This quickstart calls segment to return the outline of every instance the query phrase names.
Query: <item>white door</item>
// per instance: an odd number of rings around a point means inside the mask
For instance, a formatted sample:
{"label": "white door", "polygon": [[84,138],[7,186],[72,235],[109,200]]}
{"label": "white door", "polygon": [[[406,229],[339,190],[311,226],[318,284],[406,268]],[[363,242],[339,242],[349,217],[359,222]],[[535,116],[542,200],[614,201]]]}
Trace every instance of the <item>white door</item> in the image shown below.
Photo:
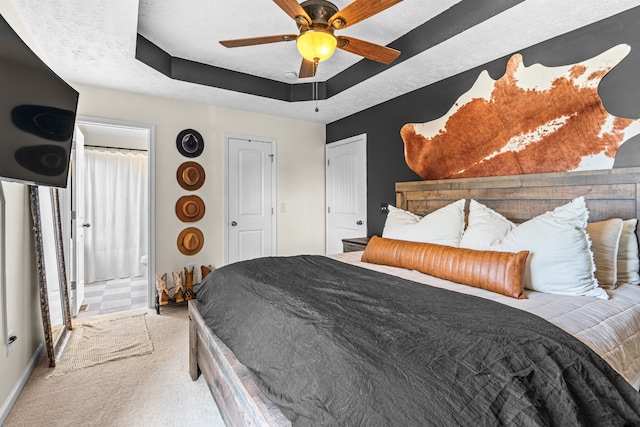
{"label": "white door", "polygon": [[91,225],[84,223],[84,186],[85,182],[84,163],[84,136],[80,129],[76,127],[74,133],[74,147],[72,151],[72,160],[71,199],[71,255],[69,258],[73,260],[70,271],[71,295],[71,308],[72,316],[77,316],[84,299],[84,228]]}
{"label": "white door", "polygon": [[256,140],[232,137],[227,137],[227,171],[228,175],[227,190],[227,263],[275,255],[275,214],[274,141]]}
{"label": "white door", "polygon": [[342,253],[342,238],[367,237],[367,183],[366,134],[358,136],[327,144],[326,151],[327,165],[326,179],[327,215],[327,254]]}

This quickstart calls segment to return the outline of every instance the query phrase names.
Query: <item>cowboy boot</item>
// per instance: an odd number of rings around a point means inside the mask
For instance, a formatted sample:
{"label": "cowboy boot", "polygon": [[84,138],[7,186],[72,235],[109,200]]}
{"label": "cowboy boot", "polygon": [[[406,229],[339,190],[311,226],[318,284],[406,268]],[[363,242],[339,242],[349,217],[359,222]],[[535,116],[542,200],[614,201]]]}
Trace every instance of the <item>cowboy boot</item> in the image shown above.
{"label": "cowboy boot", "polygon": [[167,279],[167,275],[166,273],[161,277],[156,275],[155,278],[156,285],[159,305],[167,305],[170,299],[169,296],[169,290],[166,283]]}
{"label": "cowboy boot", "polygon": [[184,298],[184,291],[181,273],[178,273],[172,272],[173,277],[174,281],[174,301],[177,303],[181,303],[185,301]]}
{"label": "cowboy boot", "polygon": [[187,268],[184,268],[185,282],[185,298],[186,300],[190,300],[195,299],[194,286],[193,280],[194,274],[194,267],[187,271]]}
{"label": "cowboy boot", "polygon": [[204,279],[213,269],[212,265],[205,266],[203,264],[201,267],[201,283]]}

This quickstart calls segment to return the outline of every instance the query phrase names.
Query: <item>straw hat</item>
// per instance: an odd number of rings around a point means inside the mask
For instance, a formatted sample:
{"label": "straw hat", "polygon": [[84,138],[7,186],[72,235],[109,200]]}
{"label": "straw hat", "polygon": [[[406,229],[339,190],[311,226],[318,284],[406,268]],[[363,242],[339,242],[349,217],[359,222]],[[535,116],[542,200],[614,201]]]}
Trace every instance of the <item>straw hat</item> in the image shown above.
{"label": "straw hat", "polygon": [[177,217],[184,222],[194,222],[200,220],[204,216],[205,210],[205,205],[203,200],[199,196],[193,195],[179,197],[175,207]]}
{"label": "straw hat", "polygon": [[185,189],[191,191],[199,189],[203,184],[205,180],[205,172],[203,168],[199,163],[192,161],[182,163],[178,168],[176,175],[177,180],[180,186]]}
{"label": "straw hat", "polygon": [[178,150],[183,156],[191,158],[199,156],[203,152],[204,146],[204,142],[202,137],[200,133],[195,130],[191,129],[185,129],[179,133],[176,139],[176,145]]}
{"label": "straw hat", "polygon": [[202,248],[204,244],[204,237],[202,233],[198,228],[192,227],[188,227],[181,231],[178,237],[177,241],[177,245],[180,252],[186,255],[194,255],[198,253]]}

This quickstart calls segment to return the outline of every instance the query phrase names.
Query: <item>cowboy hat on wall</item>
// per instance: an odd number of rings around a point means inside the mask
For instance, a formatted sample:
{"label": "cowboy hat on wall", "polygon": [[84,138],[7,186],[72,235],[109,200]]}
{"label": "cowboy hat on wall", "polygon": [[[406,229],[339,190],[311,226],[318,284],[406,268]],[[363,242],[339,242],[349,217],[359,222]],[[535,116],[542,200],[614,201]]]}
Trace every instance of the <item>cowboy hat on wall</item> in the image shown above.
{"label": "cowboy hat on wall", "polygon": [[176,145],[178,150],[183,156],[192,158],[197,157],[203,152],[204,146],[204,142],[202,137],[200,133],[195,130],[191,129],[186,129],[181,131],[178,135],[176,139]]}
{"label": "cowboy hat on wall", "polygon": [[177,240],[177,244],[179,251],[185,255],[194,255],[198,253],[202,248],[204,244],[204,237],[202,232],[198,228],[192,227],[188,227],[181,231],[179,235]]}
{"label": "cowboy hat on wall", "polygon": [[203,184],[205,180],[205,172],[203,167],[199,163],[192,161],[182,163],[178,168],[176,175],[177,180],[180,186],[185,189],[191,191],[199,189]]}
{"label": "cowboy hat on wall", "polygon": [[200,220],[204,216],[205,210],[205,205],[203,200],[199,196],[193,195],[181,196],[177,201],[175,209],[177,217],[183,222],[194,222]]}

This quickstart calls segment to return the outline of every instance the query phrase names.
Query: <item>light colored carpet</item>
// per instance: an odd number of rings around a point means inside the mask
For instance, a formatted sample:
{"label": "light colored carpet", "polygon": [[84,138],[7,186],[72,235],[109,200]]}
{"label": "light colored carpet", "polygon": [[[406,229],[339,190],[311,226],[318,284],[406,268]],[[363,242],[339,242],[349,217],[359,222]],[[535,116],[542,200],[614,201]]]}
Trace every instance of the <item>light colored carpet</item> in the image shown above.
{"label": "light colored carpet", "polygon": [[[52,370],[47,367],[46,356],[42,357],[35,370],[6,420],[5,427],[24,426],[54,426],[58,427],[73,426],[124,426],[128,427],[147,426],[209,426],[220,427],[225,426],[203,377],[193,382],[188,374],[188,318],[186,306],[163,307],[161,315],[156,315],[155,311],[146,309],[127,313],[148,313],[145,317],[147,327],[154,349],[152,353],[109,362],[45,379]],[[122,317],[123,313],[116,313],[99,317],[104,320]]]}
{"label": "light colored carpet", "polygon": [[148,354],[153,351],[153,345],[150,339],[145,319],[147,313],[134,313],[127,316],[110,319],[95,318],[76,323],[70,337],[58,362],[47,378],[60,375],[111,361]]}

